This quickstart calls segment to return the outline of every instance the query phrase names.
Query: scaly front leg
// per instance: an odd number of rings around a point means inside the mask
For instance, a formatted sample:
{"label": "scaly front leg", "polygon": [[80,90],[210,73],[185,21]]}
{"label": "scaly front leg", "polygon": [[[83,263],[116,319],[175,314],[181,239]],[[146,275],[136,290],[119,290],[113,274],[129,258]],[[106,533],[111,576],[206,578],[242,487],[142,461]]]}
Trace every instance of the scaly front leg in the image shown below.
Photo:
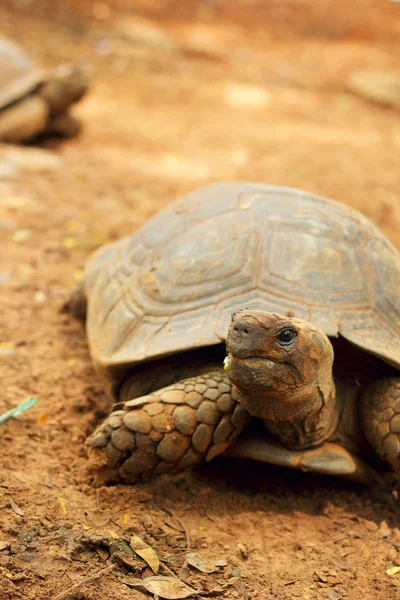
{"label": "scaly front leg", "polygon": [[212,459],[233,444],[250,419],[248,412],[237,403],[239,396],[223,369],[184,380],[146,396],[125,402],[122,409],[112,413],[87,441],[90,468],[94,471],[97,483],[105,483],[121,480],[131,483],[148,479],[167,472],[183,470]]}

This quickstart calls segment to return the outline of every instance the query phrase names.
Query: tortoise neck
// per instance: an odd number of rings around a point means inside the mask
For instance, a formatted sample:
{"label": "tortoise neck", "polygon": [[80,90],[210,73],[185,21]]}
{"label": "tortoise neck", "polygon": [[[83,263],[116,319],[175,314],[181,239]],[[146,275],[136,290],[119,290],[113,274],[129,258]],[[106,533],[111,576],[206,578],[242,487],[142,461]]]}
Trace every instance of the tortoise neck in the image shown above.
{"label": "tortoise neck", "polygon": [[279,438],[282,443],[287,447],[293,449],[299,449],[311,447],[321,444],[329,439],[337,428],[340,415],[340,408],[336,397],[334,384],[332,380],[331,390],[327,393],[316,386],[313,396],[308,398],[307,404],[308,410],[304,413],[293,419],[280,421],[269,419],[264,419],[264,423],[266,428],[270,433]]}
{"label": "tortoise neck", "polygon": [[282,442],[286,447],[293,449],[300,449],[318,445],[329,439],[337,427],[340,414],[340,408],[337,402],[334,383],[332,378],[328,385],[322,386],[316,383],[301,388],[283,400],[282,395],[269,392],[262,395],[252,396],[241,393],[242,405],[253,415],[262,419],[268,431]]}

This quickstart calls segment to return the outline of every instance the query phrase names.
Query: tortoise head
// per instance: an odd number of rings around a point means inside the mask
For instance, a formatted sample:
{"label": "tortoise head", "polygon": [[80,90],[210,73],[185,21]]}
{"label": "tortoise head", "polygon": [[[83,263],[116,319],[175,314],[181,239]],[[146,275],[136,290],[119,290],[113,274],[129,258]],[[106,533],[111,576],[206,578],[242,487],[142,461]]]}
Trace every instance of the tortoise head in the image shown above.
{"label": "tortoise head", "polygon": [[47,82],[42,86],[41,95],[45,98],[49,105],[53,115],[58,115],[65,111],[68,106],[79,101],[86,92],[89,84],[88,74],[86,69],[78,65],[62,64],[49,73]]}
{"label": "tortoise head", "polygon": [[278,315],[273,313],[255,310],[240,310],[232,315],[232,319],[227,338],[227,357],[225,367],[229,378],[242,393],[244,407],[254,416],[274,421],[290,421],[306,415],[318,409],[317,403],[329,396],[333,386],[332,377],[333,348],[325,333],[307,321]]}

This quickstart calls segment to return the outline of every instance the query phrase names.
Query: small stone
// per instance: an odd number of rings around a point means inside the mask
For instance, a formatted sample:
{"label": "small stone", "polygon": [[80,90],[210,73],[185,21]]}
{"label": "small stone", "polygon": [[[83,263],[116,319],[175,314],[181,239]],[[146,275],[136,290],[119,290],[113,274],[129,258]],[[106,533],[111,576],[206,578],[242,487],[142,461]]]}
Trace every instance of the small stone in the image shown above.
{"label": "small stone", "polygon": [[220,393],[218,389],[216,388],[209,388],[204,394],[204,398],[207,399],[212,400],[216,400],[220,395]]}
{"label": "small stone", "polygon": [[208,449],[205,460],[208,462],[212,460],[212,459],[226,450],[230,444],[227,442],[221,442],[220,444],[214,445],[213,445]]}
{"label": "small stone", "polygon": [[141,410],[134,410],[127,413],[124,418],[124,423],[127,428],[133,431],[141,433],[147,433],[151,430],[152,424],[151,420],[148,414]]}
{"label": "small stone", "polygon": [[197,420],[201,423],[212,424],[216,424],[220,416],[220,414],[214,402],[205,400],[207,401],[203,401],[199,408],[197,410],[196,414]]}
{"label": "small stone", "polygon": [[192,441],[193,445],[198,452],[204,453],[212,442],[213,432],[214,428],[209,425],[202,423],[197,428],[195,432],[192,437]]}
{"label": "small stone", "polygon": [[96,447],[104,447],[108,442],[110,438],[111,437],[107,434],[103,432],[98,432],[88,438],[85,442],[87,446]]}
{"label": "small stone", "polygon": [[108,418],[108,422],[110,426],[114,429],[120,428],[123,422],[122,418],[119,416],[112,415]]}
{"label": "small stone", "polygon": [[152,419],[152,425],[154,430],[158,432],[171,432],[174,428],[174,424],[172,416],[169,412],[163,410],[163,412],[153,416]]}
{"label": "small stone", "polygon": [[231,419],[233,424],[237,429],[241,430],[247,423],[249,419],[249,415],[248,411],[244,408],[238,405],[235,409]]}
{"label": "small stone", "polygon": [[221,396],[217,401],[217,406],[218,410],[224,413],[229,413],[233,412],[235,404],[236,404],[229,393],[225,393],[221,395]]}
{"label": "small stone", "polygon": [[191,467],[197,464],[203,460],[204,456],[192,448],[189,448],[185,454],[181,459],[178,465],[178,469],[186,469]]}
{"label": "small stone", "polygon": [[124,429],[119,429],[115,431],[111,434],[111,438],[113,443],[118,450],[124,451],[131,450],[135,448],[135,434],[127,429],[123,428]]}
{"label": "small stone", "polygon": [[159,402],[155,402],[145,405],[143,408],[144,411],[151,416],[153,416],[159,414],[164,411],[164,405]]}
{"label": "small stone", "polygon": [[186,385],[185,388],[185,392],[188,393],[194,391],[194,386],[192,385]]}
{"label": "small stone", "polygon": [[127,408],[138,408],[146,404],[153,402],[158,402],[159,398],[157,396],[151,395],[146,395],[148,396],[144,396],[130,400],[124,403],[124,407]]}
{"label": "small stone", "polygon": [[196,408],[200,405],[203,400],[203,396],[199,393],[195,391],[191,392],[189,392],[186,397],[186,403],[190,406],[194,408]]}
{"label": "small stone", "polygon": [[190,444],[190,438],[186,436],[183,436],[176,432],[170,433],[172,434],[167,434],[164,438],[159,444],[157,450],[157,454],[163,461],[173,463],[178,463],[181,458],[188,448]]}
{"label": "small stone", "polygon": [[106,454],[108,459],[109,466],[115,466],[119,461],[121,457],[121,453],[111,441],[107,444],[106,450]]}
{"label": "small stone", "polygon": [[173,414],[173,421],[177,430],[184,435],[192,435],[196,428],[197,424],[196,413],[195,409],[187,406],[181,406],[176,408]]}
{"label": "small stone", "polygon": [[234,427],[231,421],[230,415],[224,415],[214,432],[213,439],[213,444],[218,444],[222,442],[226,442],[231,432],[233,431]]}
{"label": "small stone", "polygon": [[186,394],[183,390],[169,390],[161,394],[160,397],[161,401],[167,403],[180,404],[184,403],[186,398]]}

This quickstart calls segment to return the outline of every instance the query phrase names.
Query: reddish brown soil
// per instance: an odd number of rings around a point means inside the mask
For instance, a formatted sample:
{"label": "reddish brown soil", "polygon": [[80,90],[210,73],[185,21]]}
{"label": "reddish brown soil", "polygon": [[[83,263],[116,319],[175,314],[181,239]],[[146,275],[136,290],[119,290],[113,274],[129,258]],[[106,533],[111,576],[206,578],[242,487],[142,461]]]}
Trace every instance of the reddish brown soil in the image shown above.
{"label": "reddish brown soil", "polygon": [[[333,3],[287,2],[187,3],[186,11],[178,11],[176,2],[140,2],[145,14],[160,17],[161,34],[145,41],[132,38],[132,22],[104,3],[12,3],[7,0],[0,11],[1,30],[21,41],[42,64],[51,65],[67,59],[81,60],[90,67],[93,81],[92,93],[74,110],[85,126],[80,137],[61,143],[48,140],[41,145],[60,159],[62,167],[42,172],[27,154],[19,177],[0,179],[1,279],[0,334],[1,413],[30,395],[39,399],[36,408],[1,426],[0,519],[0,599],[145,599],[141,590],[127,585],[135,577],[143,577],[144,561],[100,574],[94,581],[84,581],[111,565],[119,558],[112,544],[137,533],[158,551],[166,567],[179,574],[187,544],[206,557],[228,561],[216,574],[202,575],[191,569],[187,581],[207,597],[289,600],[392,599],[399,597],[400,577],[385,572],[400,563],[399,500],[395,482],[370,490],[343,481],[220,459],[193,474],[163,478],[151,484],[94,489],[85,467],[84,439],[110,407],[92,368],[83,328],[60,310],[91,251],[105,241],[131,233],[162,206],[191,189],[216,180],[249,180],[296,186],[346,202],[372,218],[400,247],[400,115],[347,94],[345,84],[349,72],[360,67],[398,67],[399,43],[395,36],[400,16],[400,6],[383,0]],[[130,4],[122,1],[114,5],[126,12]]]}

